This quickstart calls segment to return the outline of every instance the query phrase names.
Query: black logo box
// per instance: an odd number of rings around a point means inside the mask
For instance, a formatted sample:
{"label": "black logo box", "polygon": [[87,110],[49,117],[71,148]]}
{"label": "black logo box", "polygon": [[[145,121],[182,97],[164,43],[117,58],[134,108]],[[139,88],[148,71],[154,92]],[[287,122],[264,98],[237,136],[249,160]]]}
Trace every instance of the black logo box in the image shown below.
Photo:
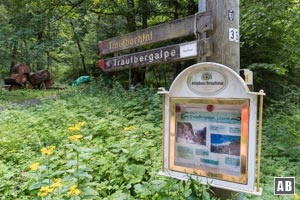
{"label": "black logo box", "polygon": [[294,195],[295,193],[295,177],[274,177],[274,195]]}

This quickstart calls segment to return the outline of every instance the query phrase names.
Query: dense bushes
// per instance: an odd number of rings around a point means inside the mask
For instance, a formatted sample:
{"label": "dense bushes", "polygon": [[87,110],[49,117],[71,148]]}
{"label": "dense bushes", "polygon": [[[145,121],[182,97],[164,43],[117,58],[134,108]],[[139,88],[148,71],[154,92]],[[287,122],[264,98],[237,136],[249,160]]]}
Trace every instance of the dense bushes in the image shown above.
{"label": "dense bushes", "polygon": [[44,100],[38,104],[30,106],[7,106],[1,111],[0,134],[1,155],[0,170],[0,187],[1,199],[81,199],[157,199],[178,197],[182,199],[209,196],[207,190],[196,182],[192,180],[185,182],[164,178],[156,175],[161,168],[161,98],[154,89],[136,88],[135,90],[127,91],[117,84],[110,88],[92,83],[79,89],[75,92],[59,96],[55,99]]}
{"label": "dense bushes", "polygon": [[[140,87],[130,90],[124,90],[117,82],[108,87],[99,81],[80,87],[66,95],[59,94],[56,99],[45,99],[36,105],[14,106],[5,105],[2,109],[0,119],[0,154],[1,158],[0,165],[0,199],[122,199],[214,199],[210,195],[208,187],[200,185],[197,181],[191,180],[185,182],[163,177],[156,175],[162,166],[161,107],[162,100],[155,89]],[[297,102],[293,102],[293,95],[290,91],[287,95],[288,102],[278,101],[269,104],[265,110],[264,121],[262,161],[262,185],[264,189],[263,197],[256,197],[245,194],[244,199],[273,199],[273,176],[294,176],[298,179],[300,175],[299,160],[298,155],[300,138],[297,126],[299,119],[299,108]]]}

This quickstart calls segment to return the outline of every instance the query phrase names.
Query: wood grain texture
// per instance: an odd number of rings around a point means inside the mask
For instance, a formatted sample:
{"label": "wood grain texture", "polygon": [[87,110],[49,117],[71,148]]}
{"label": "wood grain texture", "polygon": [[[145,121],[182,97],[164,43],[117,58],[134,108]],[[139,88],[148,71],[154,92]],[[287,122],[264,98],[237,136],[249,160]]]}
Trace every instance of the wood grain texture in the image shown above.
{"label": "wood grain texture", "polygon": [[[237,72],[239,72],[240,66],[240,42],[229,41],[229,28],[233,28],[239,30],[239,16],[240,12],[239,7],[239,0],[207,0],[207,10],[211,10],[213,15],[214,29],[208,32],[208,36],[212,37],[213,43],[213,53],[211,57],[207,57],[207,61],[220,63],[225,65]],[[229,19],[232,15],[233,10],[233,18]]]}
{"label": "wood grain texture", "polygon": [[128,49],[134,48],[145,45],[158,42],[186,36],[204,32],[213,28],[212,19],[212,13],[208,11],[209,12],[199,13],[180,19],[165,23],[151,27],[133,32],[120,36],[112,38],[99,42],[99,50],[101,55],[103,55]]}

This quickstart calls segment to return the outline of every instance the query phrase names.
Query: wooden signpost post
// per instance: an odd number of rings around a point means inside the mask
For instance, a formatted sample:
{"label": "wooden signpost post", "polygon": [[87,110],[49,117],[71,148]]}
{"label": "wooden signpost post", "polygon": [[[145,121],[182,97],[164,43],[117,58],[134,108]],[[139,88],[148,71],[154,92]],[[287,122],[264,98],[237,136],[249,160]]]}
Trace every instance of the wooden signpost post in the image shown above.
{"label": "wooden signpost post", "polygon": [[[239,0],[224,0],[220,1],[214,0],[199,0],[199,13],[207,10],[211,10],[213,14],[214,28],[211,32],[207,34],[212,37],[214,53],[209,57],[206,58],[206,61],[220,63],[225,65],[229,67],[238,73],[240,69],[240,54],[239,31]],[[242,200],[242,193],[236,193],[229,190],[221,189],[217,188],[213,188],[214,193],[221,199],[233,198],[234,195],[236,199]]]}
{"label": "wooden signpost post", "polygon": [[211,10],[213,14],[214,28],[211,32],[208,32],[208,36],[212,37],[213,43],[213,47],[214,51],[213,55],[207,58],[207,62],[215,62],[223,64],[229,67],[238,73],[240,68],[240,57],[239,24],[239,17],[240,13],[239,4],[239,0],[198,0],[206,2],[207,10]]}

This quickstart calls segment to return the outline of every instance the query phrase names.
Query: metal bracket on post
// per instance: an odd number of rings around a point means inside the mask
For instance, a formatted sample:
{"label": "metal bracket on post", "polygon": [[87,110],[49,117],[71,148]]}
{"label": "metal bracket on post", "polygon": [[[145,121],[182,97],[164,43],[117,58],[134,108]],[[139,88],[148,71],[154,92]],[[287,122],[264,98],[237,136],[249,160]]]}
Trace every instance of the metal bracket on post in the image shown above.
{"label": "metal bracket on post", "polygon": [[162,136],[162,172],[166,171],[164,169],[164,162],[165,164],[164,160],[165,155],[164,154],[164,144],[165,138],[164,140],[165,130],[165,95],[169,94],[168,93],[168,92],[164,87],[160,87],[159,86],[157,94],[158,92],[158,94],[162,94],[162,119],[163,123]]}
{"label": "metal bracket on post", "polygon": [[259,96],[259,109],[258,126],[258,130],[257,147],[257,164],[256,181],[256,185],[255,189],[258,195],[261,195],[262,191],[262,189],[260,186],[260,177],[261,159],[261,152],[262,134],[262,130],[263,112],[263,99],[266,94],[263,89],[258,92],[249,92],[249,94],[253,94]]}
{"label": "metal bracket on post", "polygon": [[257,180],[256,191],[259,192],[260,192],[261,188],[260,187],[260,173],[261,155],[261,151],[262,133],[262,128],[263,110],[263,97],[266,95],[263,90],[260,90],[258,94],[260,96],[259,107],[259,116],[258,139],[257,162]]}
{"label": "metal bracket on post", "polygon": [[161,94],[166,94],[169,92],[163,87],[159,87],[158,90],[158,92],[156,93]]}

